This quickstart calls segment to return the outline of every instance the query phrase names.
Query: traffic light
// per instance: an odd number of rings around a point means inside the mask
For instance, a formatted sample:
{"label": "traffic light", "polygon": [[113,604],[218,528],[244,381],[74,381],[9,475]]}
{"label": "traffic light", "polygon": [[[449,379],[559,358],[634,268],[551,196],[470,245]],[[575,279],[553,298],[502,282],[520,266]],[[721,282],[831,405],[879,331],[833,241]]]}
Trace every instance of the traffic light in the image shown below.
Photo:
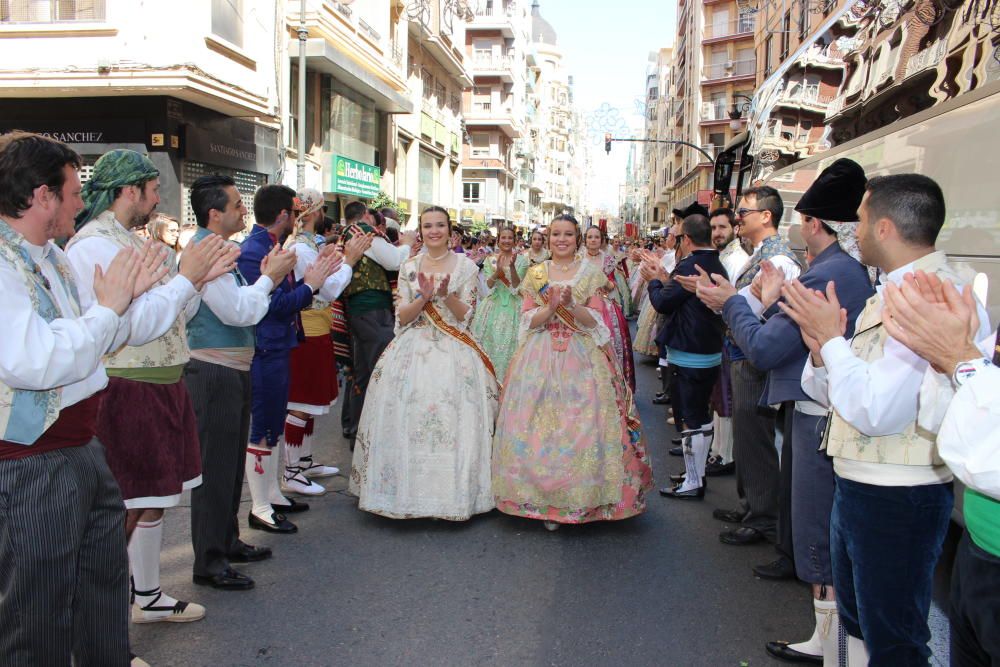
{"label": "traffic light", "polygon": [[612,138],[612,136],[610,132],[605,133],[605,149],[607,154],[610,154]]}

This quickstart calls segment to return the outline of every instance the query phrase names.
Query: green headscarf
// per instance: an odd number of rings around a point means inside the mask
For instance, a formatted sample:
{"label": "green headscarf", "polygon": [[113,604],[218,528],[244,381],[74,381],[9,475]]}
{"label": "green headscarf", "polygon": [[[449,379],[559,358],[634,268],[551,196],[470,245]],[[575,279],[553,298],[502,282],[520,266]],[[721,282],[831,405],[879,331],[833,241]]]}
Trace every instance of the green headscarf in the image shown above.
{"label": "green headscarf", "polygon": [[103,154],[95,164],[92,177],[85,185],[82,192],[85,208],[76,218],[76,228],[79,228],[109,208],[113,202],[115,190],[124,186],[141,184],[159,176],[159,171],[147,157],[135,151],[124,149],[116,149]]}

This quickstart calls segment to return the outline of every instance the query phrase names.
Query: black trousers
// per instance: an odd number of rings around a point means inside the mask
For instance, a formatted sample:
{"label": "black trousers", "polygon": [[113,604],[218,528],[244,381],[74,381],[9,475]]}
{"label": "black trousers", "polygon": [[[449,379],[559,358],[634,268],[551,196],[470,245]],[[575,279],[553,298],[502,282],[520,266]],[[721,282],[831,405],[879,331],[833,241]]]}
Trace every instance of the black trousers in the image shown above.
{"label": "black trousers", "polygon": [[671,405],[675,420],[675,425],[678,431],[686,429],[698,429],[712,421],[710,403],[711,395],[720,373],[719,365],[709,368],[688,368],[671,364],[668,368],[670,375],[670,393],[672,401]]}
{"label": "black trousers", "polygon": [[214,576],[229,567],[228,554],[236,549],[239,539],[238,515],[244,478],[246,451],[249,436],[251,387],[250,373],[203,361],[192,359],[185,369],[184,380],[191,397],[197,419],[202,460],[202,484],[191,491],[191,525],[194,560],[193,573],[200,576]]}
{"label": "black trousers", "polygon": [[353,363],[352,389],[350,399],[350,409],[348,422],[344,429],[356,435],[370,378],[375,365],[382,353],[394,337],[394,315],[390,309],[382,309],[349,315],[348,322],[352,340]]}
{"label": "black trousers", "polygon": [[793,400],[782,404],[776,420],[776,426],[781,432],[782,436],[780,466],[780,502],[779,506],[776,550],[782,555],[794,562],[793,527],[792,521],[793,483],[793,454],[794,438],[793,419],[795,404]]}
{"label": "black trousers", "polygon": [[736,474],[741,509],[745,515],[743,525],[762,532],[772,543],[777,542],[777,522],[780,500],[781,477],[777,451],[775,447],[775,421],[772,410],[758,406],[766,383],[766,374],[759,371],[747,360],[734,360],[731,365],[733,396],[733,429],[734,435],[733,454],[736,465]]}
{"label": "black trousers", "polygon": [[129,663],[128,624],[128,563],[124,528],[125,512],[121,492],[107,465],[102,445],[95,439],[85,445],[46,452],[14,460],[0,460],[0,664],[11,667],[63,667],[72,663],[81,667],[126,667]]}
{"label": "black trousers", "polygon": [[987,667],[1000,665],[1000,595],[1000,558],[982,549],[974,543],[966,531],[962,537],[956,555],[951,580],[949,619],[951,623],[950,656],[952,665],[958,667]]}

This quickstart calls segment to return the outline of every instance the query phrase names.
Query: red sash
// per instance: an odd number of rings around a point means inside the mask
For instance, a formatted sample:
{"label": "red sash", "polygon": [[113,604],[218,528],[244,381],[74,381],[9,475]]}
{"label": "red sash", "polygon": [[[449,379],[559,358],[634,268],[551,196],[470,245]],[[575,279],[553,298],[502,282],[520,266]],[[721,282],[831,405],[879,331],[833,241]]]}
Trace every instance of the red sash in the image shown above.
{"label": "red sash", "polygon": [[500,387],[500,382],[496,375],[495,369],[487,354],[482,349],[471,336],[446,322],[436,308],[431,302],[427,302],[423,308],[423,312],[435,328],[458,341],[468,346],[474,350],[480,358],[489,373],[497,382]]}

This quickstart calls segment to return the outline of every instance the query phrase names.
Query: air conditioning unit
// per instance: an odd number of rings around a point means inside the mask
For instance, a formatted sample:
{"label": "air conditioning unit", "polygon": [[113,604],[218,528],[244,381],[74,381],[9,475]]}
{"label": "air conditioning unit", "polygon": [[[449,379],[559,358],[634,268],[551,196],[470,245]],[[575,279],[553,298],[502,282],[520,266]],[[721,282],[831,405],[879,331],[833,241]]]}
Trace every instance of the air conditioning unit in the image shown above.
{"label": "air conditioning unit", "polygon": [[701,102],[701,115],[703,119],[711,119],[713,115],[713,105],[709,102]]}
{"label": "air conditioning unit", "polygon": [[735,62],[731,60],[729,60],[724,63],[724,67],[726,70],[730,70],[734,68],[735,66]]}

